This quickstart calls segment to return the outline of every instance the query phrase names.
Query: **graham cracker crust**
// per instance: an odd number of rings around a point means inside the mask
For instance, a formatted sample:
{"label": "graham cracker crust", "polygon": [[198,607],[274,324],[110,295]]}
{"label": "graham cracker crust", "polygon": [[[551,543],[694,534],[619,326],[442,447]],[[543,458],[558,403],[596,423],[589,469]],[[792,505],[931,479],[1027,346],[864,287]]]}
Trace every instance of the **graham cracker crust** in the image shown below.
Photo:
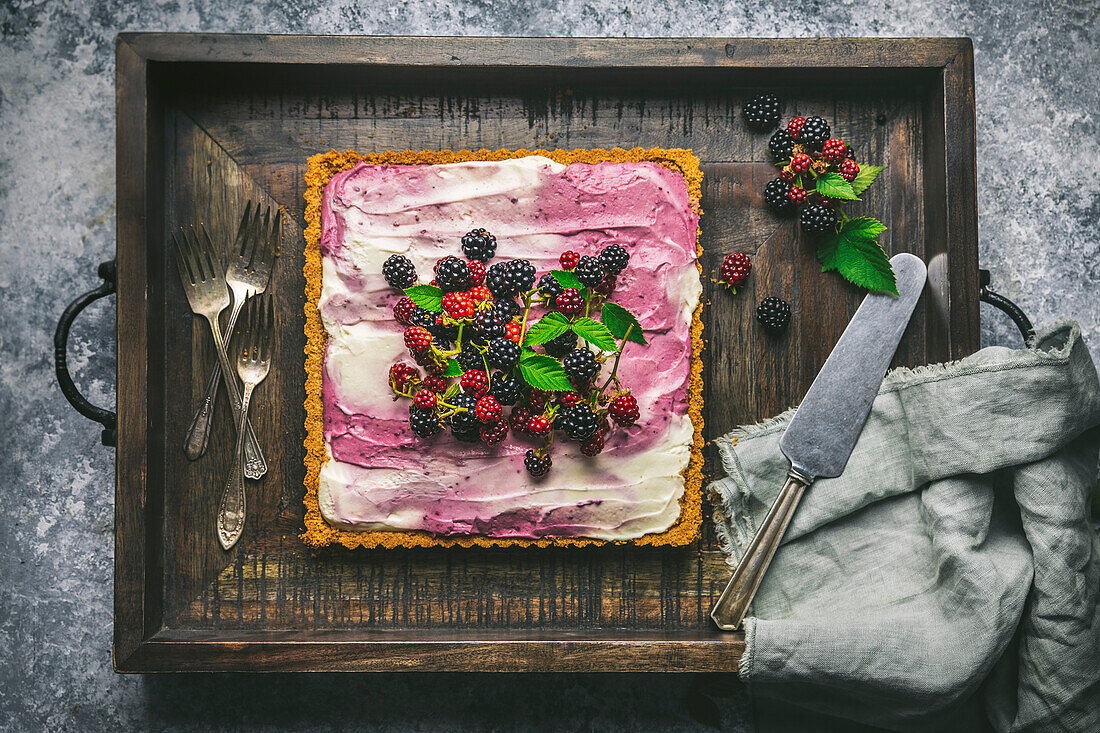
{"label": "graham cracker crust", "polygon": [[[688,412],[694,428],[690,460],[682,473],[686,487],[680,499],[680,518],[668,530],[629,540],[611,541],[581,538],[516,539],[475,536],[439,537],[423,531],[353,531],[331,526],[324,520],[318,505],[319,473],[326,459],[323,432],[322,369],[327,336],[317,306],[322,288],[322,259],[319,246],[321,235],[321,206],[324,188],[333,176],[362,162],[377,165],[432,165],[480,160],[495,161],[538,155],[562,164],[613,162],[654,162],[681,173],[687,186],[693,212],[702,215],[700,205],[702,174],[697,157],[690,150],[650,148],[561,150],[397,151],[363,154],[352,151],[334,151],[309,157],[306,175],[305,287],[305,392],[306,427],[305,530],[299,537],[312,548],[338,544],[347,548],[458,546],[504,547],[511,546],[596,546],[614,544],[661,546],[684,546],[697,538],[702,520],[703,419],[702,414],[703,324],[701,319],[702,299],[694,310],[690,330],[692,353],[688,390],[689,402]],[[702,252],[696,231],[697,269]]]}

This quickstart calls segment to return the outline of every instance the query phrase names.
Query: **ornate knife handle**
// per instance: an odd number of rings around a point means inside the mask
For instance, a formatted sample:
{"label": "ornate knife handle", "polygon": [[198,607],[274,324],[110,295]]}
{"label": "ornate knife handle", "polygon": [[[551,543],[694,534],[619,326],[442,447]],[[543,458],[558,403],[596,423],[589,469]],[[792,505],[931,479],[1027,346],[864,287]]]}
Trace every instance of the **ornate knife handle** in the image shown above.
{"label": "ornate knife handle", "polygon": [[730,631],[738,629],[742,622],[799,503],[804,491],[812,481],[812,477],[805,476],[792,470],[783,488],[775,500],[739,562],[730,580],[711,612],[711,617],[720,629]]}

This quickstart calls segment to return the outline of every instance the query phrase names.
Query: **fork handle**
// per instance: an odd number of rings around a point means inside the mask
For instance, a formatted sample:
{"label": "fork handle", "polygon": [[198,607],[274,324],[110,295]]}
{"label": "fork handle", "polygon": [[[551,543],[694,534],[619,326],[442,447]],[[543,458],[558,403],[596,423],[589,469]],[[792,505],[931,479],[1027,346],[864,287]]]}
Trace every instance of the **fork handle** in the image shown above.
{"label": "fork handle", "polygon": [[217,531],[219,542],[225,550],[232,549],[242,534],[246,512],[246,497],[242,471],[243,455],[245,442],[248,406],[255,383],[246,383],[242,400],[241,416],[238,427],[238,436],[232,464],[226,486],[222,496],[217,517]]}
{"label": "fork handle", "polygon": [[210,324],[221,369],[230,399],[234,412],[235,420],[239,433],[242,428],[245,435],[244,452],[244,476],[251,479],[259,479],[267,472],[267,466],[254,432],[247,418],[247,413],[242,410],[241,397],[236,380],[231,376],[234,372],[229,362],[221,330],[216,317],[207,319]]}
{"label": "fork handle", "polygon": [[[187,458],[193,461],[205,454],[213,421],[214,407],[218,386],[222,376],[220,359],[215,362],[208,379],[206,389],[187,431],[184,444],[184,451]],[[225,333],[232,333],[244,300],[234,297],[234,304],[231,310]],[[250,421],[247,429],[252,430]]]}

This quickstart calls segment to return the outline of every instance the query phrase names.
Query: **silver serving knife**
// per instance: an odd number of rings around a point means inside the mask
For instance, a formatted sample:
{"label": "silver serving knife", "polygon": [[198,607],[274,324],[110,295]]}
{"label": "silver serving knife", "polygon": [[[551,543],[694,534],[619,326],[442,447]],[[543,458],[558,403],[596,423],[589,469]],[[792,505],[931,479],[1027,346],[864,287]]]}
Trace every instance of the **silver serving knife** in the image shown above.
{"label": "silver serving knife", "polygon": [[866,421],[884,376],[925,284],[927,272],[925,264],[915,255],[904,253],[893,256],[890,261],[896,276],[899,297],[880,295],[866,296],[806,394],[779,443],[781,451],[792,462],[788,478],[738,564],[731,579],[711,612],[711,617],[721,630],[735,630],[739,627],[790,522],[805,489],[817,478],[840,476]]}

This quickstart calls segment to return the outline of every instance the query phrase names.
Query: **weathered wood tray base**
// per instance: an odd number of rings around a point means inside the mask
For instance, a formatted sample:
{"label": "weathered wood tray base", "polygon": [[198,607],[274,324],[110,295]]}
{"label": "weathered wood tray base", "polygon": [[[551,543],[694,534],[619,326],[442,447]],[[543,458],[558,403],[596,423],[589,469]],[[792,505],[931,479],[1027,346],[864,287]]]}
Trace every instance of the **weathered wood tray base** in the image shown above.
{"label": "weathered wood tray base", "polygon": [[[210,670],[735,670],[743,641],[713,629],[706,616],[729,574],[708,524],[700,541],[686,548],[446,549],[311,552],[301,544],[303,484],[302,254],[303,172],[308,155],[330,149],[554,148],[659,146],[692,148],[704,163],[703,234],[706,311],[706,437],[769,416],[798,401],[858,304],[861,294],[819,269],[812,247],[764,208],[760,192],[776,171],[767,161],[766,135],[749,133],[738,117],[743,98],[765,88],[787,98],[787,113],[822,114],[863,160],[889,167],[857,209],[886,222],[885,250],[912,251],[929,262],[931,282],[898,354],[897,364],[917,364],[965,355],[978,345],[972,53],[966,40],[637,40],[341,38],[126,34],[118,42],[119,428],[116,540],[115,665],[121,671]],[[215,233],[232,232],[244,200],[283,206],[287,219],[274,285],[281,334],[274,367],[251,413],[271,469],[263,482],[249,486],[250,519],[238,548],[223,554],[214,538],[213,513],[233,445],[224,398],[208,456],[189,464],[179,446],[214,355],[202,323],[192,319],[165,247],[166,232],[177,224],[205,221]],[[754,275],[735,297],[716,288],[709,278],[722,258],[735,250],[755,254]],[[767,337],[752,321],[756,301],[780,294],[796,309],[793,327],[779,339]],[[816,72],[804,71],[807,54],[815,59]],[[709,453],[708,475],[721,470]],[[816,92],[828,78],[829,98]]]}

